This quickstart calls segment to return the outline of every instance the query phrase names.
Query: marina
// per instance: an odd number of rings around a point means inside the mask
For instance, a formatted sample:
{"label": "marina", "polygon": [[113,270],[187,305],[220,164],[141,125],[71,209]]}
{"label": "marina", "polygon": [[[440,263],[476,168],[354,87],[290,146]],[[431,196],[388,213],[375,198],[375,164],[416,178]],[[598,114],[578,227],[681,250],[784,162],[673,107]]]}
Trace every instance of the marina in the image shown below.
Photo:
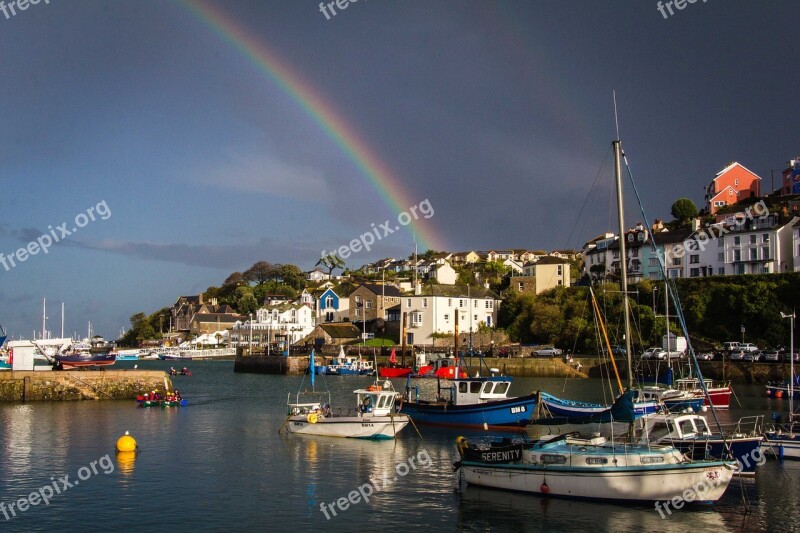
{"label": "marina", "polygon": [[[661,516],[652,504],[619,505],[525,495],[470,486],[458,491],[452,465],[457,459],[455,438],[481,436],[483,431],[421,427],[422,439],[409,427],[392,440],[375,441],[277,434],[285,418],[286,396],[299,390],[303,377],[233,373],[231,361],[193,362],[193,376],[180,384],[181,392],[193,401],[181,409],[137,409],[133,401],[0,403],[0,423],[9,430],[0,433],[0,448],[9,459],[0,472],[0,502],[11,503],[50,482],[50,476],[74,475],[82,467],[110,453],[115,471],[91,477],[43,506],[34,507],[3,523],[3,531],[53,530],[67,524],[74,530],[95,529],[98,520],[113,521],[115,528],[229,530],[233,522],[239,530],[262,528],[265,515],[283,524],[277,530],[349,530],[397,521],[407,529],[435,527],[444,531],[472,530],[539,530],[560,531],[581,529],[674,531],[712,528],[716,531],[791,530],[800,516],[800,497],[793,488],[800,471],[800,462],[767,460],[750,479],[734,480],[716,505],[687,507]],[[523,395],[537,389],[589,401],[602,396],[602,384],[597,380],[516,378],[510,394]],[[787,401],[765,397],[762,386],[744,385],[736,389],[743,406],[722,415],[727,422],[743,416],[787,411]],[[320,507],[372,482],[379,488],[370,498],[326,518]],[[370,386],[375,378],[356,377],[327,381],[334,404],[349,405],[354,388]],[[134,437],[142,451],[133,458],[114,455],[114,442],[127,431]],[[169,487],[171,498],[161,499],[154,514],[150,488],[154,486]],[[163,374],[169,367],[169,361],[145,361],[138,365]],[[408,458],[427,457],[431,460],[415,461],[416,469],[408,467]],[[134,362],[117,362],[118,367],[132,369]],[[96,506],[98,497],[114,505]],[[425,379],[420,386],[433,386],[435,382]],[[401,389],[404,380],[394,380],[395,387]]]}

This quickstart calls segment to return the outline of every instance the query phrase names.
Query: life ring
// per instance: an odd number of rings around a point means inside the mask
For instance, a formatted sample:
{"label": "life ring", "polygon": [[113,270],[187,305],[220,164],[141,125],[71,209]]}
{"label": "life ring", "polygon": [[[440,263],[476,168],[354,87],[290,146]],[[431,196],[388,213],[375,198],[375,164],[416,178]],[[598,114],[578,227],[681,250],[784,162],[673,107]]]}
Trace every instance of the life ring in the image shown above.
{"label": "life ring", "polygon": [[376,385],[370,385],[367,390],[370,391],[376,391],[380,390],[380,387]]}
{"label": "life ring", "polygon": [[312,424],[313,424],[317,423],[318,419],[318,415],[315,413],[309,413],[307,416],[307,421]]}

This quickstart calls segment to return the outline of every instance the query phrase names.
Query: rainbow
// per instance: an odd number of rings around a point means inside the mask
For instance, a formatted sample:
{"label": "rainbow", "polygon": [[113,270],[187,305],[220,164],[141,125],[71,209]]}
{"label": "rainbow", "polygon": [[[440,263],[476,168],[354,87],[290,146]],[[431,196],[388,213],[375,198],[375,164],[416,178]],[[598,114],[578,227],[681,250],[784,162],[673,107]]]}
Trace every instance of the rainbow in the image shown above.
{"label": "rainbow", "polygon": [[[220,9],[200,0],[178,0],[179,4],[251,62],[301,108],[325,133],[360,171],[390,208],[397,213],[405,211],[422,199],[414,200],[402,186],[401,181],[378,156],[346,119],[342,116],[309,84],[260,39],[255,36]],[[447,249],[442,240],[427,226],[417,219],[411,222],[406,228],[414,234],[420,250],[430,249],[443,250]]]}

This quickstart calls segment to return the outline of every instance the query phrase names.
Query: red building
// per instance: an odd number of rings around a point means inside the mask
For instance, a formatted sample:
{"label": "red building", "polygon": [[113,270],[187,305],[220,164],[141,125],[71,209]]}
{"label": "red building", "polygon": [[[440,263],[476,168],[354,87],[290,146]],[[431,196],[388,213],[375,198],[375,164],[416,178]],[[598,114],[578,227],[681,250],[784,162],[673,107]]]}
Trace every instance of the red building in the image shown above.
{"label": "red building", "polygon": [[705,193],[706,208],[710,214],[714,214],[721,207],[734,204],[741,200],[751,197],[759,197],[761,178],[756,174],[737,162],[733,162],[717,173],[710,185],[706,186]]}

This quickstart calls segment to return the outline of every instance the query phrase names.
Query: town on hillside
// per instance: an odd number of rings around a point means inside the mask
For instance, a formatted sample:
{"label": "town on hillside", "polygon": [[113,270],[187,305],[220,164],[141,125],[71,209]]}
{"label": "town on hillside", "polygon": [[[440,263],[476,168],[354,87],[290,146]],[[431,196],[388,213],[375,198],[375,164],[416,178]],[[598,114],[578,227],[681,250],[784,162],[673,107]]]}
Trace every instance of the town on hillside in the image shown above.
{"label": "town on hillside", "polygon": [[[120,341],[126,345],[175,345],[188,340],[204,346],[243,346],[268,353],[287,353],[292,346],[305,350],[312,346],[353,344],[377,346],[402,344],[430,347],[445,346],[457,330],[466,336],[485,334],[480,345],[493,350],[495,341],[566,343],[565,337],[519,322],[523,305],[542,305],[551,291],[620,281],[620,235],[607,231],[588,240],[580,250],[493,249],[452,252],[430,250],[407,258],[387,258],[352,269],[336,256],[322,257],[313,270],[304,272],[296,266],[258,262],[246,271],[232,273],[220,287],[210,287],[202,294],[178,297],[174,304],[149,316],[139,313],[131,318],[133,327]],[[722,168],[704,189],[705,205],[699,210],[689,199],[681,198],[672,205],[672,222],[637,223],[625,232],[628,283],[641,285],[637,298],[650,297],[652,323],[639,333],[642,348],[658,339],[657,295],[664,270],[670,279],[714,279],[750,275],[765,276],[800,272],[800,157],[788,162],[778,187],[764,195],[762,178],[736,161]],[[777,335],[764,323],[760,339],[778,343]],[[737,322],[747,317],[733,317],[729,329],[733,331]],[[500,306],[509,304],[505,315]],[[532,309],[530,321],[538,315]]]}

